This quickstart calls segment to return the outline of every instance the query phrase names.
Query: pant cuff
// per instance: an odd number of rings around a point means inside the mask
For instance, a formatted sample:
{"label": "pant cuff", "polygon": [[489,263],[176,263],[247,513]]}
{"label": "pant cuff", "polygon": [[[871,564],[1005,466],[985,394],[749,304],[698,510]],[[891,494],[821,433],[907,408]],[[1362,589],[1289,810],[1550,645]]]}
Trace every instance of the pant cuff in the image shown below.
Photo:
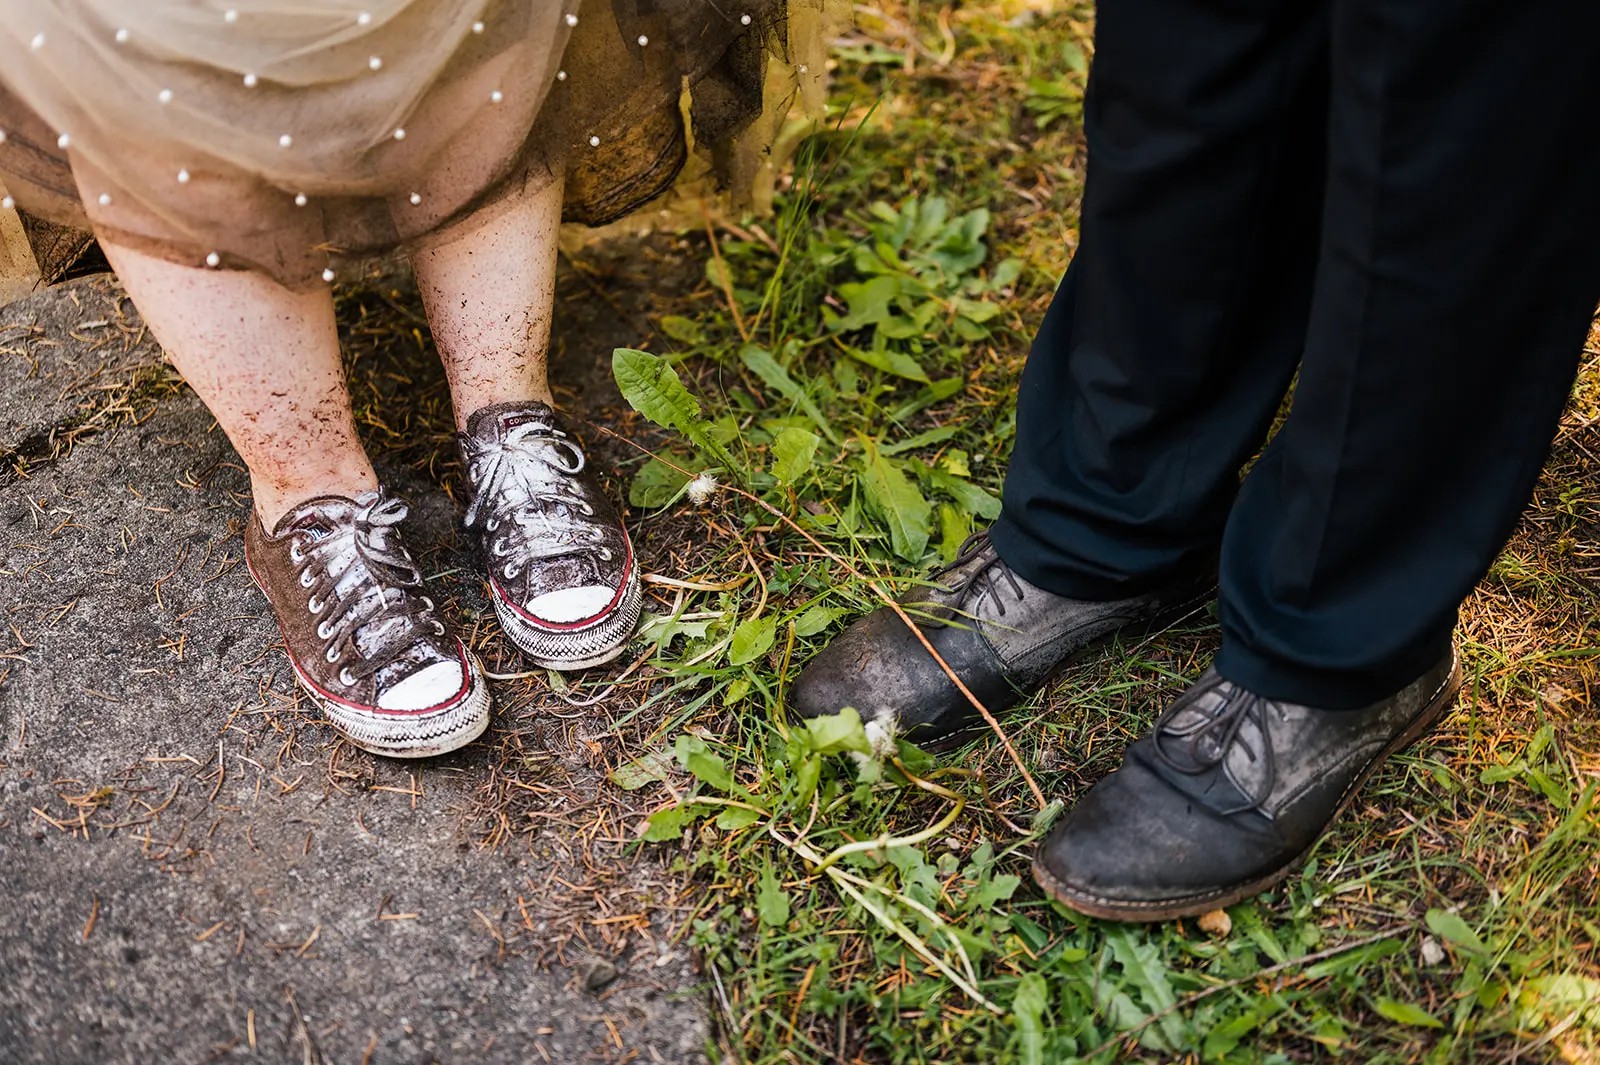
{"label": "pant cuff", "polygon": [[1223,678],[1255,694],[1266,698],[1334,711],[1362,709],[1395,694],[1422,675],[1451,650],[1451,636],[1397,661],[1372,668],[1354,669],[1328,669],[1284,662],[1255,654],[1225,633],[1223,643],[1212,665]]}

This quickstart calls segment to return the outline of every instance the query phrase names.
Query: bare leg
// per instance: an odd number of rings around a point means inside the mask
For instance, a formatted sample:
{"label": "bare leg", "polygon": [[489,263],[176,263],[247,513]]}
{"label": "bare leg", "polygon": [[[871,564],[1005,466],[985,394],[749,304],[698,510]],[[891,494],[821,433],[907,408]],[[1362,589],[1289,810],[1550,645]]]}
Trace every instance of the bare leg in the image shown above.
{"label": "bare leg", "polygon": [[532,399],[552,403],[547,377],[547,356],[553,304],[558,231],[562,199],[562,182],[557,180],[539,190],[496,205],[487,219],[470,218],[442,233],[411,257],[428,318],[449,380],[457,423],[463,430],[471,413],[487,405]]}
{"label": "bare leg", "polygon": [[263,275],[241,271],[201,270],[182,266],[103,240],[102,249],[145,320],[173,363],[209,408],[250,471],[255,506],[268,530],[292,505],[321,494],[352,496],[377,486],[376,475],[358,439],[340,358],[331,294],[324,290],[295,293]]}

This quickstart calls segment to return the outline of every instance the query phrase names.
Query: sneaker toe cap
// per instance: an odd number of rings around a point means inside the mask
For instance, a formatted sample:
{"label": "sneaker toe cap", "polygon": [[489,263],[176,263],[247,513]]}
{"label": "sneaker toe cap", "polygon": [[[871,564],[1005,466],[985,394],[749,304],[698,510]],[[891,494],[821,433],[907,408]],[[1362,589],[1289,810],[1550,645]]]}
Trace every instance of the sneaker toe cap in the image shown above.
{"label": "sneaker toe cap", "polygon": [[617,588],[596,584],[557,589],[534,597],[523,605],[522,609],[538,620],[555,624],[567,624],[589,620],[603,613],[617,598]]}
{"label": "sneaker toe cap", "polygon": [[379,694],[378,706],[382,710],[400,712],[423,710],[445,702],[460,692],[465,678],[459,661],[445,661],[432,664],[410,674]]}

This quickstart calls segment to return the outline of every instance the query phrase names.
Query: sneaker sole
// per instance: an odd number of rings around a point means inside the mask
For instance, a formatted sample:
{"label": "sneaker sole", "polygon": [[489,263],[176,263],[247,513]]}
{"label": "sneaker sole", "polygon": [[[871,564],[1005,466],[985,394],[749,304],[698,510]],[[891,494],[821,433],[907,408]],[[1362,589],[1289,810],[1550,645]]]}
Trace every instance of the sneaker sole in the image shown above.
{"label": "sneaker sole", "polygon": [[541,668],[568,671],[590,668],[610,662],[622,653],[636,630],[642,611],[642,594],[637,576],[633,574],[621,599],[611,611],[587,627],[574,630],[550,630],[527,621],[497,594],[491,597],[502,631],[531,663]]}
{"label": "sneaker sole", "polygon": [[[1322,839],[1321,832],[1310,846],[1269,874],[1246,883],[1206,893],[1158,901],[1120,901],[1076,890],[1056,878],[1037,858],[1031,866],[1035,880],[1049,897],[1077,912],[1100,919],[1129,923],[1155,923],[1202,914],[1231,906],[1276,886],[1302,865]],[[1407,748],[1428,732],[1454,703],[1462,681],[1459,657],[1454,658],[1451,672],[1425,708],[1414,717],[1411,723],[1364,768],[1347,788],[1324,827],[1323,833],[1347,811],[1372,775],[1393,755]]]}
{"label": "sneaker sole", "polygon": [[450,708],[430,714],[405,715],[365,714],[322,697],[295,671],[296,680],[322,712],[328,721],[348,742],[366,752],[395,759],[416,759],[433,757],[454,751],[474,741],[486,731],[491,716],[492,700],[481,666],[475,655],[467,652],[470,675],[469,692]]}

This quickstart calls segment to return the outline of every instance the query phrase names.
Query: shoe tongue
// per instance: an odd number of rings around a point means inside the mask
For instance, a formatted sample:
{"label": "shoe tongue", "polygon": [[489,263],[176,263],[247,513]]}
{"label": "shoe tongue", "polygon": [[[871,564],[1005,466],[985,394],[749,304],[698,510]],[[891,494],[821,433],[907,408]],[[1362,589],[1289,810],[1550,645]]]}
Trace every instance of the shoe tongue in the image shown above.
{"label": "shoe tongue", "polygon": [[332,531],[333,527],[351,521],[362,504],[345,497],[329,495],[316,497],[302,502],[285,513],[277,522],[272,531],[273,538],[279,538],[291,530],[304,530],[325,534]]}
{"label": "shoe tongue", "polygon": [[1213,671],[1209,671],[1182,699],[1181,705],[1176,705],[1161,726],[1163,732],[1174,737],[1188,737],[1206,727],[1223,708],[1232,691]]}
{"label": "shoe tongue", "polygon": [[493,405],[482,408],[471,415],[468,421],[468,435],[480,441],[505,441],[527,432],[553,432],[556,428],[556,415],[552,408],[542,402],[529,401]]}

